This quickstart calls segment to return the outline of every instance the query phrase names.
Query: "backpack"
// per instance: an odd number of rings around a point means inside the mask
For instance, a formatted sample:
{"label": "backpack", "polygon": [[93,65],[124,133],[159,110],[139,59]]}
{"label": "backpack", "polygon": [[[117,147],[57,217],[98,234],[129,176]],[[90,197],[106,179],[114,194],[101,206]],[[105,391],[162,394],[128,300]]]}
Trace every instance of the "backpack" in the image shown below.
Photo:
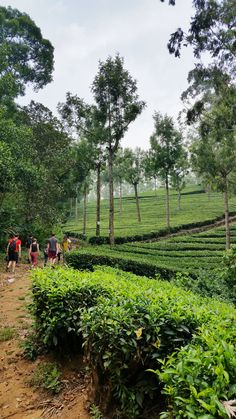
{"label": "backpack", "polygon": [[16,240],[12,240],[10,244],[9,245],[9,251],[11,252],[15,252],[16,250]]}
{"label": "backpack", "polygon": [[29,249],[32,243],[32,238],[28,237],[26,241],[26,245],[25,243],[27,249]]}

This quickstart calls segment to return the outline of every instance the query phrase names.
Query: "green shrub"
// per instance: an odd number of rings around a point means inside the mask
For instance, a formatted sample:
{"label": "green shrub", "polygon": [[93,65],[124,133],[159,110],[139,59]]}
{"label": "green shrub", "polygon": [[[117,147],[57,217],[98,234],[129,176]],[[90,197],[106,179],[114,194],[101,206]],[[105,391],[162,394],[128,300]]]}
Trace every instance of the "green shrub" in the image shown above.
{"label": "green shrub", "polygon": [[63,231],[63,234],[71,237],[77,238],[84,241],[87,240],[87,236],[84,234],[71,231]]}
{"label": "green shrub", "polygon": [[235,399],[236,391],[235,379],[236,375],[236,366],[235,345],[230,342],[236,336],[229,338],[229,330],[227,334],[218,323],[217,327],[212,330],[202,328],[199,335],[192,344],[182,348],[163,362],[162,368],[156,371],[158,378],[165,383],[163,393],[167,395],[172,405],[171,412],[167,412],[160,417],[165,418],[173,418],[180,419],[184,417],[189,418],[204,418],[208,419],[223,418],[228,418],[222,402],[228,400]]}
{"label": "green shrub", "polygon": [[189,275],[185,275],[177,273],[176,277],[172,279],[172,283],[176,285],[184,288],[200,295],[204,297],[210,297],[215,298],[221,301],[229,302],[230,303],[234,303],[232,296],[231,291],[229,287],[218,269],[218,270],[209,271],[203,270],[199,270],[197,274],[194,278]]}
{"label": "green shrub", "polygon": [[48,391],[54,394],[59,393],[61,389],[60,375],[61,375],[60,371],[58,369],[57,365],[54,363],[47,362],[43,362],[38,365],[35,369],[33,375],[30,380],[30,384],[35,387],[38,387]]}
{"label": "green shrub", "polygon": [[136,259],[130,255],[126,255],[121,252],[117,254],[114,249],[104,248],[100,249],[92,248],[94,249],[88,248],[77,251],[69,252],[65,255],[66,259],[66,263],[70,266],[76,269],[83,270],[88,270],[93,271],[95,265],[104,265],[121,269],[125,271],[129,271],[137,275],[146,276],[154,278],[159,275],[166,279],[170,279],[177,272],[173,269],[169,268],[163,263],[163,266],[160,264],[157,265],[156,263],[141,257],[137,255]]}
{"label": "green shrub", "polygon": [[[94,272],[77,272],[73,270],[60,268],[56,269],[34,270],[33,275],[33,305],[39,334],[46,344],[51,346],[53,342],[59,346],[70,336],[71,331],[80,338],[83,344],[86,357],[93,372],[96,376],[97,389],[107,402],[118,406],[121,411],[120,416],[127,419],[138,417],[145,407],[153,406],[155,398],[160,399],[163,391],[162,402],[167,404],[169,417],[205,418],[228,417],[221,401],[236,397],[236,353],[235,349],[236,333],[236,312],[233,307],[208,298],[204,298],[175,286],[169,282],[138,277],[129,273],[101,267]],[[149,371],[151,368],[156,374]]]}
{"label": "green shrub", "polygon": [[222,267],[221,272],[221,276],[222,278],[226,283],[230,291],[231,297],[231,298],[236,306],[236,246],[232,246],[230,250],[226,251],[224,254]]}

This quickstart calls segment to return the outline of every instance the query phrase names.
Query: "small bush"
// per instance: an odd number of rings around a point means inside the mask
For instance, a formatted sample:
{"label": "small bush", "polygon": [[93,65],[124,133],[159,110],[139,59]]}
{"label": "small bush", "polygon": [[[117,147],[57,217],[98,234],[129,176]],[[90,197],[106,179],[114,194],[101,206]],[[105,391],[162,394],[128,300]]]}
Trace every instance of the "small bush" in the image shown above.
{"label": "small bush", "polygon": [[23,349],[23,353],[25,358],[30,360],[32,361],[36,360],[39,355],[43,353],[44,349],[41,342],[40,342],[36,333],[34,332],[30,334],[29,334],[26,339],[22,342],[21,346]]}
{"label": "small bush", "polygon": [[59,393],[61,389],[60,375],[61,375],[56,364],[47,362],[45,362],[40,364],[36,367],[32,377],[30,381],[30,384],[35,387],[41,388],[50,392],[54,394]]}
{"label": "small bush", "polygon": [[224,280],[228,287],[230,291],[231,298],[235,305],[236,305],[236,246],[232,246],[230,250],[226,251],[223,258],[223,262],[221,270],[221,278]]}

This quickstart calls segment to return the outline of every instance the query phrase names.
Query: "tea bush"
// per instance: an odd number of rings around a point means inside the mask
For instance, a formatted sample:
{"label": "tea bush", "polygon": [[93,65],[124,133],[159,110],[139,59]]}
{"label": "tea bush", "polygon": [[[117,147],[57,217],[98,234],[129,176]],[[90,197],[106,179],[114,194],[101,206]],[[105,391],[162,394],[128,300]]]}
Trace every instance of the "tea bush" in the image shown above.
{"label": "tea bush", "polygon": [[[225,247],[225,232],[223,227],[219,227],[200,233],[194,233],[169,237],[159,241],[139,242],[128,243],[112,246],[105,245],[101,246],[92,246],[81,249],[76,253],[67,254],[66,259],[68,264],[77,269],[87,269],[92,270],[94,265],[106,265],[120,268],[127,271],[127,270],[139,275],[145,275],[150,277],[154,277],[159,273],[163,279],[170,279],[177,272],[188,273],[194,278],[199,277],[200,271],[205,270],[210,271],[221,265]],[[236,244],[236,231],[235,226],[231,226],[231,242]]]}
{"label": "tea bush", "polygon": [[93,271],[95,265],[104,265],[121,269],[125,271],[130,271],[137,275],[152,277],[159,275],[166,279],[170,278],[175,274],[175,270],[168,267],[164,262],[162,266],[154,260],[155,261],[150,261],[147,257],[138,255],[127,255],[123,253],[107,247],[108,248],[84,248],[77,251],[66,253],[65,258],[68,265],[76,269]]}
{"label": "tea bush", "polygon": [[[114,199],[115,227],[116,244],[120,244],[128,241],[145,240],[151,239],[159,236],[160,230],[165,230],[164,234],[166,235],[166,213],[165,188],[158,188],[156,196],[154,191],[149,191],[140,193],[139,198],[141,217],[141,222],[138,222],[136,214],[136,206],[135,195],[122,198],[122,212],[120,212],[119,199]],[[202,222],[210,223],[216,221],[216,219],[223,218],[224,209],[222,197],[222,193],[213,192],[209,200],[208,194],[204,193],[195,185],[188,185],[181,194],[181,210],[178,209],[178,197],[176,191],[170,188],[171,228],[193,228],[201,225]],[[96,200],[89,200],[87,210],[86,234],[93,244],[104,244],[108,243],[108,235],[109,203],[108,199],[101,200],[101,221],[100,219],[101,238],[95,237],[96,227]],[[78,218],[70,218],[63,228],[70,233],[77,233],[81,234],[83,230],[83,205],[81,201],[78,211]],[[236,197],[232,195],[229,203],[231,215],[235,215],[236,207]]]}
{"label": "tea bush", "polygon": [[204,298],[175,286],[169,282],[138,277],[132,274],[109,268],[100,267],[94,272],[77,272],[71,269],[54,269],[34,270],[33,275],[33,310],[35,314],[38,333],[46,345],[60,347],[72,333],[79,338],[96,381],[101,399],[106,400],[108,410],[111,403],[121,409],[118,417],[129,418],[138,417],[145,407],[153,406],[155,398],[163,401],[168,407],[164,417],[187,418],[204,418],[213,419],[217,417],[227,418],[227,414],[221,401],[236,397],[236,354],[235,350],[236,326],[236,310],[231,306],[209,298]]}

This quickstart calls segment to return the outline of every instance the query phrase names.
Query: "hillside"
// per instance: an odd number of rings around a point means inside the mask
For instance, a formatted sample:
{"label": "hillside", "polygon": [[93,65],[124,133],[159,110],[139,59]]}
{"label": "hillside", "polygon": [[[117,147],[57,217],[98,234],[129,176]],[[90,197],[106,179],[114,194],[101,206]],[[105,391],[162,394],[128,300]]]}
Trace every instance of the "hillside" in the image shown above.
{"label": "hillside", "polygon": [[[166,205],[164,188],[160,188],[156,194],[152,191],[140,194],[141,223],[137,222],[135,199],[133,195],[122,198],[122,213],[120,212],[119,199],[115,199],[115,236],[122,237],[129,236],[157,231],[166,227],[165,205]],[[222,193],[212,192],[210,196],[202,191],[200,187],[196,186],[188,186],[183,191],[181,195],[181,210],[178,209],[178,197],[176,191],[170,190],[170,200],[171,226],[176,226],[209,220],[213,220],[217,217],[222,216],[224,212]],[[87,213],[86,233],[87,237],[95,236],[96,214],[96,201],[88,202]],[[78,209],[78,219],[71,217],[65,226],[63,226],[63,230],[72,232],[83,233],[83,203],[81,202]],[[103,199],[101,206],[101,236],[108,236],[108,200]],[[230,212],[236,212],[236,197],[232,195],[229,205]]]}

